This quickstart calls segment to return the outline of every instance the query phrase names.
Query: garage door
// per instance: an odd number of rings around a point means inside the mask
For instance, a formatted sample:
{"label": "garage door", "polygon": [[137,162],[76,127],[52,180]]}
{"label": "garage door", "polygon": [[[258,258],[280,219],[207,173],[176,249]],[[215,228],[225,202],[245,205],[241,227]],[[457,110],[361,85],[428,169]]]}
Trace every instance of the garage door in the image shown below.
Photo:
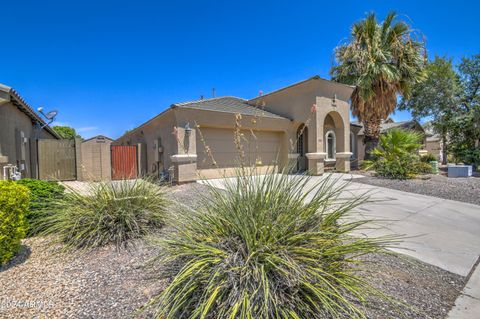
{"label": "garage door", "polygon": [[[201,128],[201,134],[197,133],[197,139],[196,143],[197,153],[197,165],[198,169],[209,169],[216,168],[212,163],[211,157],[207,154],[205,144],[209,147],[218,167],[223,168],[236,167],[239,162],[239,153],[235,146],[233,129],[205,128]],[[242,143],[245,155],[246,162],[252,166],[255,162],[258,165],[272,165],[276,164],[280,149],[282,132],[254,132],[255,136],[253,136],[251,131],[242,131],[243,135]],[[205,139],[203,143],[201,136]]]}

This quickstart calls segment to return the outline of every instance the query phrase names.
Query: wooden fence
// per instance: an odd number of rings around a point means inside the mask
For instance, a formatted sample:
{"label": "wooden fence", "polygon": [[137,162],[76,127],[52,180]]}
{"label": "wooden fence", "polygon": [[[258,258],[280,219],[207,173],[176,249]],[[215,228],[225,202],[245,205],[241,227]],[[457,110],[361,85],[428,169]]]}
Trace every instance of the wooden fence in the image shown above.
{"label": "wooden fence", "polygon": [[77,180],[77,175],[75,142],[74,140],[39,139],[37,142],[37,147],[39,178],[45,180],[58,180],[62,181],[67,180]]}
{"label": "wooden fence", "polygon": [[121,179],[130,179],[137,178],[138,174],[137,146],[133,145],[112,145],[111,147],[112,179],[116,180]]}

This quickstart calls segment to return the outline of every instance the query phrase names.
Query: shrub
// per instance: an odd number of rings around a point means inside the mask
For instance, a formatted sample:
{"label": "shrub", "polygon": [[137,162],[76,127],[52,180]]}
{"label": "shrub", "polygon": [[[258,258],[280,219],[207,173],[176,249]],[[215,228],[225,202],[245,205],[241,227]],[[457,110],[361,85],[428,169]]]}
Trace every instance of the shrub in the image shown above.
{"label": "shrub", "polygon": [[414,163],[413,168],[413,172],[417,174],[431,174],[433,171],[432,165],[429,163],[423,162],[422,161]]}
{"label": "shrub", "polygon": [[64,243],[66,249],[75,248],[92,248],[106,245],[111,243],[115,244],[117,248],[126,247],[131,243],[131,239],[139,238],[162,226],[167,204],[164,187],[152,183],[148,180],[136,179],[138,180],[109,181],[89,184],[88,190],[80,191],[69,187],[64,198],[57,202],[59,209],[55,214],[46,216],[40,219],[37,225],[45,235],[54,234]]}
{"label": "shrub", "polygon": [[395,179],[405,179],[413,177],[416,174],[415,165],[419,160],[418,156],[416,152],[421,146],[420,142],[421,136],[417,133],[400,129],[391,129],[385,134],[380,136],[378,147],[371,152],[375,159],[366,162],[363,166],[366,169],[374,169],[379,176]]}
{"label": "shrub", "polygon": [[384,238],[357,238],[352,235],[368,221],[352,221],[351,214],[354,208],[365,200],[363,196],[341,200],[339,197],[343,186],[334,186],[335,182],[328,179],[313,185],[310,177],[279,174],[255,175],[249,176],[241,172],[234,182],[226,184],[226,190],[219,190],[211,187],[209,196],[202,199],[200,206],[194,210],[180,205],[170,219],[174,231],[162,238],[154,238],[153,243],[163,248],[153,264],[160,263],[166,277],[170,279],[168,287],[145,306],[157,309],[156,318],[213,318],[217,319],[238,318],[330,318],[342,315],[349,318],[363,318],[363,311],[359,307],[371,294],[381,295],[358,275],[360,256],[374,252],[382,252],[389,241]]}
{"label": "shrub", "polygon": [[427,153],[427,154],[420,157],[420,161],[424,163],[429,163],[433,161],[438,161],[438,158],[434,155],[430,153]]}
{"label": "shrub", "polygon": [[25,236],[26,228],[24,216],[28,209],[29,203],[28,189],[22,186],[9,181],[1,181],[0,184],[0,265],[5,263],[13,257],[20,248],[21,241]]}
{"label": "shrub", "polygon": [[30,204],[29,209],[25,217],[28,225],[28,235],[33,235],[34,232],[31,226],[39,218],[47,214],[53,214],[56,208],[55,204],[59,199],[63,198],[65,188],[56,182],[31,179],[22,179],[16,182],[26,187],[29,189],[30,197]]}
{"label": "shrub", "polygon": [[478,168],[480,165],[480,147],[476,147],[478,148],[468,149],[464,149],[455,153],[457,160],[467,164],[473,165]]}

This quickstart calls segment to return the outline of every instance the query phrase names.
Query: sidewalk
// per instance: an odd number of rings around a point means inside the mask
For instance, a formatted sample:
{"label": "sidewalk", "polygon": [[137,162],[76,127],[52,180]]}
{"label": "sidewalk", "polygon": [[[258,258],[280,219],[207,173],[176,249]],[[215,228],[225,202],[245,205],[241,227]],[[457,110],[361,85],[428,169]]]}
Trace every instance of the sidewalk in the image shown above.
{"label": "sidewalk", "polygon": [[461,294],[456,300],[455,305],[449,313],[447,319],[471,319],[480,317],[480,267],[477,265],[476,269],[475,269],[466,285]]}

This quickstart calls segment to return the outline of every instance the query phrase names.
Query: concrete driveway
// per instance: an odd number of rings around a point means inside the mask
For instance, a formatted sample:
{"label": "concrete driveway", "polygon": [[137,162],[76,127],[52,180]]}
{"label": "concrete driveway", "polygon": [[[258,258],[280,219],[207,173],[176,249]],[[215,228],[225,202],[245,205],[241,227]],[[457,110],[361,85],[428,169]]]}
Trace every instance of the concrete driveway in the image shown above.
{"label": "concrete driveway", "polygon": [[[410,256],[463,276],[467,276],[480,254],[480,206],[433,197],[357,183],[354,180],[362,177],[358,175],[344,174],[333,174],[333,179],[338,179],[338,184],[353,178],[353,180],[343,191],[342,196],[369,192],[372,201],[364,204],[358,208],[360,218],[383,220],[382,226],[363,232],[369,236],[377,236],[391,234],[403,235],[407,236],[396,251]],[[220,179],[207,181],[211,185],[221,188],[224,181]],[[319,181],[322,177],[312,177],[312,183]]]}

